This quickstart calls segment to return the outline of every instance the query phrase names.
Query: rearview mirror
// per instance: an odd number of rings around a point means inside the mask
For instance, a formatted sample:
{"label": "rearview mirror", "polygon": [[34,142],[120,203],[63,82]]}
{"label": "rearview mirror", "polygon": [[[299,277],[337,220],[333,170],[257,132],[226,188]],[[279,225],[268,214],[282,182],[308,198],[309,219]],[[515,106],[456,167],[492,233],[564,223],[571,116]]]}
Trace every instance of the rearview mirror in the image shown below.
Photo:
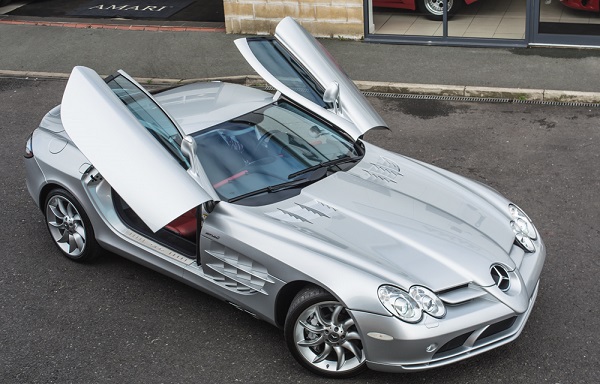
{"label": "rearview mirror", "polygon": [[323,101],[326,103],[332,103],[333,105],[334,113],[338,114],[339,102],[339,84],[336,82],[331,82],[324,92],[323,97]]}
{"label": "rearview mirror", "polygon": [[183,137],[181,144],[181,151],[187,158],[191,166],[191,169],[194,174],[198,174],[198,170],[197,167],[198,163],[195,159],[197,150],[197,144],[191,136],[187,135]]}

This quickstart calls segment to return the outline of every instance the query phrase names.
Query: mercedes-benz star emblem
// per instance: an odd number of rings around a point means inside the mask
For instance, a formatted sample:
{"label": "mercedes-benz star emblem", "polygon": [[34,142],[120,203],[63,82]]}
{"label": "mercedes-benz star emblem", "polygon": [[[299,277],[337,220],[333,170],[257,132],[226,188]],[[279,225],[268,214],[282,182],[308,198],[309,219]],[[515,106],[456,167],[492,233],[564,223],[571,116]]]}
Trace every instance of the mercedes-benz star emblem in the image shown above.
{"label": "mercedes-benz star emblem", "polygon": [[507,291],[510,287],[510,278],[508,273],[504,267],[500,265],[493,265],[491,269],[491,275],[495,283],[503,292]]}

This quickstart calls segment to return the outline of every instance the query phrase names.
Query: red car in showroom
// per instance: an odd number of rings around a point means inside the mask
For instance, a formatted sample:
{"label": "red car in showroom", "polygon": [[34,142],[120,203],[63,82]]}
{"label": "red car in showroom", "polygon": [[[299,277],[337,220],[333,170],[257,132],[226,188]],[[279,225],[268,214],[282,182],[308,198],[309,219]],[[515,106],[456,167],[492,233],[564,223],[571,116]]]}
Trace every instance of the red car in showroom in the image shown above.
{"label": "red car in showroom", "polygon": [[[418,10],[426,15],[429,19],[436,20],[442,20],[444,7],[444,0],[373,0],[373,7],[406,9],[411,10]],[[568,7],[580,10],[590,11],[598,13],[600,10],[600,0],[560,0],[562,4]],[[447,0],[448,8],[448,16],[450,17],[454,14],[465,4],[472,4],[478,0]]]}
{"label": "red car in showroom", "polygon": [[598,13],[600,10],[600,0],[560,0],[562,4],[570,8],[581,10],[590,11]]}
{"label": "red car in showroom", "polygon": [[[429,19],[436,20],[443,20],[444,0],[373,0],[373,7],[406,9],[413,10],[418,10],[424,13]],[[447,0],[448,8],[448,16],[454,15],[463,4],[471,4],[478,0]]]}

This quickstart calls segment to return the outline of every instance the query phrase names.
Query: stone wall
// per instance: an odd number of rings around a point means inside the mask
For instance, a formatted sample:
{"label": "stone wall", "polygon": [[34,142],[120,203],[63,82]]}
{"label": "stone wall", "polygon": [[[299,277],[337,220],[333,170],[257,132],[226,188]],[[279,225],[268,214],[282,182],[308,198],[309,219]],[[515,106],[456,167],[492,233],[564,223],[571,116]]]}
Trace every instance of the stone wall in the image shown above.
{"label": "stone wall", "polygon": [[224,8],[226,29],[227,33],[244,34],[272,35],[278,22],[287,15],[294,18],[313,35],[319,37],[326,37],[360,39],[364,36],[363,0],[224,0]]}

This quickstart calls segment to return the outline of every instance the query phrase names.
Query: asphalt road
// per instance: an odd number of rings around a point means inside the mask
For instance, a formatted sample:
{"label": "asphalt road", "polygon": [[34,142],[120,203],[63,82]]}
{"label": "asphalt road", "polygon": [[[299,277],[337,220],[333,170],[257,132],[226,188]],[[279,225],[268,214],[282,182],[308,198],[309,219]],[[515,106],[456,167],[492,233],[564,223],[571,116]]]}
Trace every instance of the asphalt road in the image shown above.
{"label": "asphalt road", "polygon": [[[233,43],[234,39],[247,36],[219,33],[130,31],[99,29],[86,29],[0,24],[0,70],[54,72],[69,73],[75,65],[86,65],[101,74],[112,74],[118,69],[124,69],[128,74],[139,77],[187,79],[254,74]],[[365,81],[519,88],[596,92],[600,91],[600,50],[589,49],[553,48],[508,49],[375,44],[335,39],[320,39],[320,41],[352,79]]]}
{"label": "asphalt road", "polygon": [[[93,264],[81,265],[62,257],[49,238],[41,214],[26,192],[22,159],[25,139],[48,109],[59,103],[65,82],[0,79],[0,130],[3,144],[0,148],[0,185],[2,214],[0,240],[0,383],[90,383],[123,382],[134,383],[327,382],[305,372],[286,351],[281,331],[198,291],[109,253]],[[366,373],[351,381],[369,383],[403,382],[408,383],[595,383],[600,369],[600,319],[598,286],[600,237],[600,133],[598,108],[404,100],[370,99],[393,129],[369,133],[366,140],[489,184],[524,208],[535,222],[549,249],[537,303],[522,336],[511,344],[451,366],[421,373],[403,374]]]}

